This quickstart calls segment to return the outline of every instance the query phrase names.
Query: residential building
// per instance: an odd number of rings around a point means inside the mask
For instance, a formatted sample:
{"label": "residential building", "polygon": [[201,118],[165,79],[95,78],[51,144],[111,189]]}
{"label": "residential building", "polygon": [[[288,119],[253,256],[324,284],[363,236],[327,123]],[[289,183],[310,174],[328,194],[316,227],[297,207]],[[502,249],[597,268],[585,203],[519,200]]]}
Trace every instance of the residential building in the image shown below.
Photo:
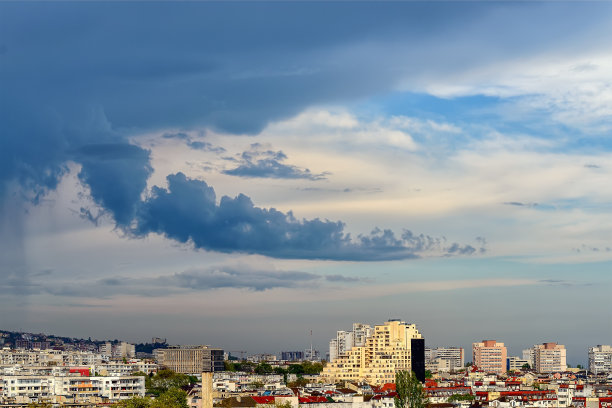
{"label": "residential building", "polygon": [[420,380],[424,382],[425,368],[425,355],[424,338],[414,324],[408,324],[402,321],[395,319],[375,326],[370,336],[366,338],[364,346],[356,346],[347,351],[345,355],[341,355],[327,364],[321,375],[325,380],[333,382],[342,381],[358,382],[363,381],[373,385],[395,382],[395,374],[397,370],[413,370]]}
{"label": "residential building", "polygon": [[533,368],[529,360],[524,359],[517,356],[511,356],[513,357],[508,357],[507,362],[507,369],[513,371],[520,371],[526,365],[530,366],[529,367],[529,368]]}
{"label": "residential building", "polygon": [[552,342],[534,345],[534,367],[537,372],[542,373],[562,372],[567,370],[566,355],[566,351],[565,346]]}
{"label": "residential building", "polygon": [[369,325],[358,323],[354,323],[351,331],[346,331],[342,330],[337,332],[336,337],[330,341],[329,356],[330,361],[335,359],[341,355],[345,355],[353,346],[364,346],[367,338],[371,336],[373,328]]}
{"label": "residential building", "polygon": [[215,348],[205,345],[197,346],[175,346],[164,349],[156,349],[155,354],[159,364],[176,372],[187,374],[198,374],[204,372],[224,371],[224,363],[223,359],[224,353],[222,349]]}
{"label": "residential building", "polygon": [[533,369],[535,365],[535,351],[533,347],[532,348],[524,349],[522,352],[523,357],[522,359],[527,361],[531,368]]}
{"label": "residential building", "polygon": [[612,347],[609,345],[597,345],[597,346],[589,348],[588,356],[589,360],[589,370],[595,374],[607,372],[608,373],[612,372]]}
{"label": "residential building", "polygon": [[460,369],[464,367],[464,349],[460,347],[438,347],[436,348],[426,348],[425,352],[425,356],[427,369],[437,372],[448,372]]}
{"label": "residential building", "polygon": [[507,362],[507,349],[504,344],[493,340],[484,340],[479,343],[473,343],[473,364],[483,371],[500,374],[506,372]]}

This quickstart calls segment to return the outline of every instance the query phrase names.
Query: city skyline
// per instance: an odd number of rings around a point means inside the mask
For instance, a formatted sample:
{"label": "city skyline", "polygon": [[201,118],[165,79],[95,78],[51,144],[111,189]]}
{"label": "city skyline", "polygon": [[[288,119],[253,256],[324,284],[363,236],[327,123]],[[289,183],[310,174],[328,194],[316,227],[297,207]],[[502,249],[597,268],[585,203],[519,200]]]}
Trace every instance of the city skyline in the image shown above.
{"label": "city skyline", "polygon": [[0,2],[0,299],[1,329],[50,332],[75,337],[120,338],[134,342],[160,335],[175,344],[216,344],[236,350],[280,351],[282,343],[309,346],[309,330],[318,349],[323,351],[332,335],[356,322],[376,324],[395,317],[416,324],[430,345],[468,346],[485,338],[506,343],[510,355],[545,341],[566,345],[569,364],[584,364],[588,347],[612,342],[612,188],[612,60],[607,39],[612,37],[612,4],[563,2],[213,3]]}

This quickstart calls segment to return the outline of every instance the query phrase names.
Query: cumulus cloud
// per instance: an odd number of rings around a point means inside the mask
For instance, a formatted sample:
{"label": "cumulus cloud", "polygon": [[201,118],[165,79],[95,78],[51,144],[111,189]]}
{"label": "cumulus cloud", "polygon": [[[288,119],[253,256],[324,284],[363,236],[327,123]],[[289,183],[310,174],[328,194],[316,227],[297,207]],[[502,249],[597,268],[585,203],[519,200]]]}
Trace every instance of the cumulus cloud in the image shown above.
{"label": "cumulus cloud", "polygon": [[259,143],[255,143],[251,145],[249,150],[243,152],[238,159],[231,159],[239,163],[238,167],[228,170],[223,171],[224,174],[248,178],[270,178],[293,179],[298,179],[321,180],[326,178],[327,173],[314,174],[308,169],[301,169],[295,166],[282,163],[288,158],[284,152],[267,149]]}
{"label": "cumulus cloud", "polygon": [[233,198],[224,195],[217,205],[215,190],[203,181],[191,179],[181,173],[167,176],[168,188],[154,187],[150,196],[141,204],[133,222],[123,227],[136,237],[143,237],[151,233],[157,233],[182,243],[189,243],[196,248],[224,252],[240,252],[258,254],[279,258],[373,261],[416,258],[427,252],[435,252],[449,255],[471,253],[469,246],[452,243],[447,245],[445,239],[404,231],[400,237],[388,229],[375,229],[369,234],[361,234],[354,239],[344,231],[344,223],[318,219],[297,220],[291,212],[284,213],[273,208],[267,209],[256,207],[248,196],[241,194]]}

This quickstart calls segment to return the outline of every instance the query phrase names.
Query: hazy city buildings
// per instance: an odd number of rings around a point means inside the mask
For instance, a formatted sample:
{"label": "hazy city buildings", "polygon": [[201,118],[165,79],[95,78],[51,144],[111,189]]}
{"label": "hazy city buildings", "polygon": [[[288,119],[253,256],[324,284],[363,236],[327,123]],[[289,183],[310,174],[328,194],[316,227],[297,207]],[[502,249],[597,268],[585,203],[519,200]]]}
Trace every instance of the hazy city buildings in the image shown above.
{"label": "hazy city buildings", "polygon": [[321,375],[325,380],[333,382],[342,381],[364,381],[375,385],[395,382],[395,374],[397,370],[411,370],[415,372],[418,378],[424,380],[425,368],[425,357],[424,338],[414,324],[408,324],[399,320],[390,320],[383,324],[375,326],[370,336],[365,338],[364,346],[354,346],[344,354],[329,362],[325,367]]}
{"label": "hazy city buildings", "polygon": [[609,345],[597,345],[597,346],[589,348],[588,355],[588,367],[591,372],[596,374],[601,373],[612,373],[612,347]]}
{"label": "hazy city buildings", "polygon": [[493,340],[484,340],[479,343],[473,343],[473,364],[483,371],[487,372],[500,374],[505,372],[507,368],[507,349],[504,344]]}
{"label": "hazy city buildings", "polygon": [[281,352],[281,360],[286,361],[302,361],[304,358],[304,352],[302,351],[285,351]]}

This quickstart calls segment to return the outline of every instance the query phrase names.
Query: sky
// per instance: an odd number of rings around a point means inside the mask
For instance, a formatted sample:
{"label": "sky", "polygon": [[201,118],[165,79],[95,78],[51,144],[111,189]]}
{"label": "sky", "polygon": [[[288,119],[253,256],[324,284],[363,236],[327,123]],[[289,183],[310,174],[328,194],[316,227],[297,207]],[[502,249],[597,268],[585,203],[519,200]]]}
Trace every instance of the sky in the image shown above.
{"label": "sky", "polygon": [[349,329],[354,321],[378,325],[393,317],[417,324],[428,346],[465,346],[485,338],[506,342],[511,356],[532,345],[552,340],[567,346],[569,364],[585,364],[588,346],[612,343],[612,50],[612,3],[606,2],[252,2],[0,2],[0,328],[137,342],[161,336],[174,344],[206,344],[253,353],[303,350],[313,344],[325,354],[335,331]]}

